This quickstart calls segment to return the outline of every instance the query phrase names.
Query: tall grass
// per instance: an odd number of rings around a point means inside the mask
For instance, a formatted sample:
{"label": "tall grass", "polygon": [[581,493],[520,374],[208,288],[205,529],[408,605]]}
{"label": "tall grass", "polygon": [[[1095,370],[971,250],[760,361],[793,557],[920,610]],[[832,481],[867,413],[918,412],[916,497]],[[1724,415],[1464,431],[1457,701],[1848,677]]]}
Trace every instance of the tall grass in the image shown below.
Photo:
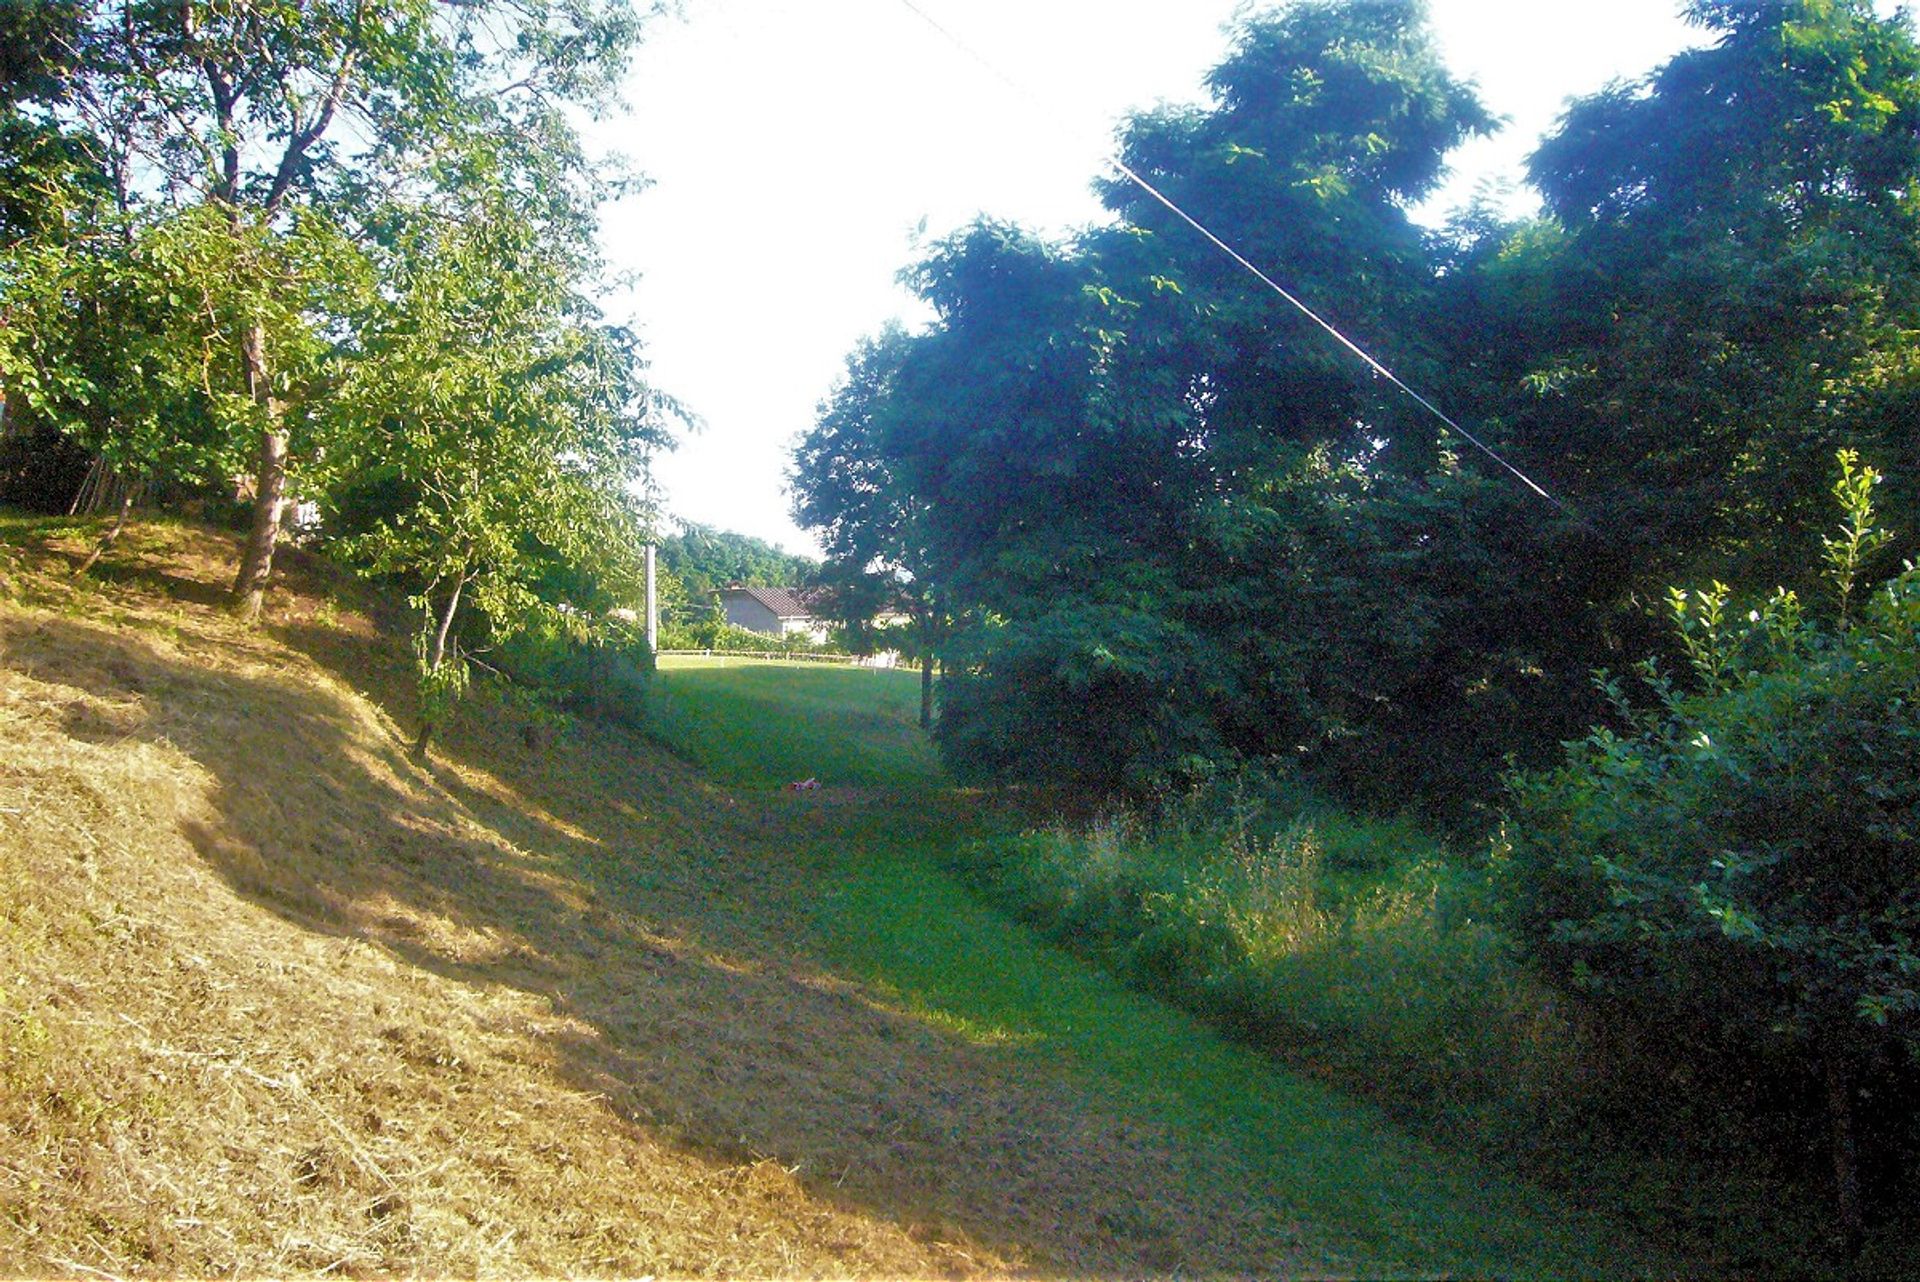
{"label": "tall grass", "polygon": [[1225,815],[1197,820],[1191,813],[1151,826],[1127,815],[1107,816],[1080,830],[1054,827],[975,844],[959,867],[988,896],[1058,940],[1097,956],[1129,979],[1172,997],[1249,1040],[1330,1067],[1389,1106],[1449,1129],[1510,1132],[1532,1125],[1540,1102],[1574,1071],[1576,1038],[1551,994],[1514,958],[1508,940],[1489,923],[1486,878],[1407,824],[1370,822],[1312,806],[1284,817],[1237,806]]}
{"label": "tall grass", "polygon": [[[1242,1039],[1365,1095],[1449,1145],[1470,1146],[1651,1231],[1657,1239],[1735,1273],[1828,1277],[1848,1267],[1823,1251],[1820,1172],[1806,1170],[1789,1135],[1760,1133],[1709,1111],[1650,1031],[1637,1042],[1592,1011],[1571,1009],[1534,974],[1493,919],[1498,862],[1450,849],[1408,822],[1362,818],[1278,787],[1203,798],[1150,823],[1127,813],[978,840],[952,857],[952,867],[980,893],[1057,942],[1100,962],[1134,986],[1166,997]],[[1906,1215],[1893,1216],[1866,1256],[1878,1272],[1917,1275]]]}

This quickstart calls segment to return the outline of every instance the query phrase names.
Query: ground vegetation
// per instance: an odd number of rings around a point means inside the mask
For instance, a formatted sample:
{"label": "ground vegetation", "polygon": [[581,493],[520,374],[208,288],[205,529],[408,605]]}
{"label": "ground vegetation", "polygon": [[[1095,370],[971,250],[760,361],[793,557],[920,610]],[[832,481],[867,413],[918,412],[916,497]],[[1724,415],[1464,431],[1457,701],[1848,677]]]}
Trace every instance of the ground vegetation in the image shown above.
{"label": "ground vegetation", "polygon": [[[1688,1085],[1670,1126],[1690,1138],[1790,1131],[1832,1215],[1811,1237],[1857,1247],[1871,1206],[1893,1206],[1916,1149],[1898,1118],[1916,1099],[1904,1010],[1904,882],[1915,839],[1900,810],[1910,719],[1895,586],[1867,591],[1920,546],[1914,334],[1920,333],[1920,48],[1909,19],[1856,0],[1740,5],[1701,0],[1685,8],[1706,39],[1644,77],[1573,103],[1530,160],[1543,214],[1512,223],[1475,208],[1442,232],[1422,232],[1407,213],[1442,175],[1449,149],[1495,124],[1439,57],[1419,7],[1310,2],[1244,21],[1201,106],[1159,108],[1124,123],[1106,225],[1053,239],[983,217],[906,267],[934,319],[866,344],[795,456],[800,516],[847,548],[847,570],[884,573],[886,559],[844,537],[885,512],[914,512],[915,575],[944,593],[936,739],[962,777],[1105,799],[1145,832],[1223,782],[1258,777],[1364,815],[1413,816],[1450,839],[1442,875],[1396,860],[1407,886],[1480,885],[1475,931],[1454,935],[1444,913],[1414,930],[1435,947],[1518,951],[1523,971],[1480,971],[1461,1001],[1550,987],[1576,1032],[1573,1116],[1629,1139],[1628,1113]],[[1371,996],[1340,1019],[1322,1009],[1341,982],[1289,984],[1316,948],[1271,943],[1308,921],[1351,943],[1370,931],[1337,897],[1302,898],[1291,852],[1239,872],[1240,828],[1224,821],[1208,842],[1036,836],[1030,848],[983,851],[983,881],[1131,974],[1220,1015],[1362,1041],[1395,1023]],[[1833,593],[1830,478],[1838,456],[1853,488],[1878,473],[1886,536],[1851,523],[1850,588]],[[1172,213],[1162,197],[1190,213],[1379,361],[1369,365]],[[1647,663],[1709,684],[1657,686],[1650,713],[1592,674]],[[1853,1109],[1862,1088],[1888,1102],[1866,1176]],[[1380,374],[1383,365],[1454,417],[1450,427]],[[1672,631],[1663,604],[1677,585],[1687,590],[1686,630]],[[1243,939],[1233,913],[1277,921]],[[1391,969],[1387,951],[1355,964],[1360,975]],[[1696,1036],[1662,1039],[1684,1008]]]}

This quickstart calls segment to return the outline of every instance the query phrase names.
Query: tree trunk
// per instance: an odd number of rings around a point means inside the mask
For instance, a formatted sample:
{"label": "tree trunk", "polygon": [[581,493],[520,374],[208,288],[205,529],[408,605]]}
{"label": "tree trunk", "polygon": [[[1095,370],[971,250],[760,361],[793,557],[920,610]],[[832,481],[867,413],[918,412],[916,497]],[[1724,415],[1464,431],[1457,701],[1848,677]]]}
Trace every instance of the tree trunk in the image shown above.
{"label": "tree trunk", "polygon": [[919,725],[924,730],[930,730],[932,720],[933,702],[933,657],[930,652],[922,655],[921,662],[921,697]]}
{"label": "tree trunk", "polygon": [[81,514],[83,510],[90,514],[99,477],[104,468],[104,456],[96,453],[69,508],[68,516],[72,517]]}
{"label": "tree trunk", "polygon": [[73,571],[73,578],[85,575],[115,543],[122,532],[142,484],[130,482],[126,485],[114,524],[82,564]]}
{"label": "tree trunk", "polygon": [[233,591],[233,608],[247,622],[259,619],[280,528],[285,497],[289,439],[283,425],[282,406],[272,394],[264,324],[256,321],[248,328],[242,348],[251,397],[266,414],[258,454],[254,519]]}
{"label": "tree trunk", "polygon": [[1844,1249],[1849,1257],[1857,1255],[1864,1241],[1865,1226],[1853,1110],[1855,1076],[1850,1065],[1839,1053],[1828,1055],[1825,1066],[1826,1088],[1837,1211]]}
{"label": "tree trunk", "polygon": [[[463,577],[457,579],[440,619],[427,672],[428,677],[438,673],[445,659],[450,632],[467,579]],[[432,696],[423,693],[420,729],[411,750],[414,761],[424,763],[427,759],[427,753],[437,717],[436,711],[431,705]]]}

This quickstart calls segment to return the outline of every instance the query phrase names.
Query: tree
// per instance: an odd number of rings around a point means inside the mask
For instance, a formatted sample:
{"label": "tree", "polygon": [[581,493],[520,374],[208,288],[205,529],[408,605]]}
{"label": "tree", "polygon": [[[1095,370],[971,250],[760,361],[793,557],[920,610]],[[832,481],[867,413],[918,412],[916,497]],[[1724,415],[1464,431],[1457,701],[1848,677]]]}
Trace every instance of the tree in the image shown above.
{"label": "tree", "polygon": [[[1451,536],[1480,524],[1452,515],[1469,484],[1436,437],[1308,323],[1145,194],[1116,181],[1106,193],[1121,222],[1057,245],[986,220],[940,244],[908,273],[938,320],[897,352],[897,367],[858,391],[859,439],[892,506],[911,500],[921,548],[958,624],[947,645],[940,738],[951,764],[988,773],[1062,776],[1093,788],[1151,791],[1237,757],[1323,755],[1390,722],[1381,705],[1425,690],[1459,610],[1444,601],[1474,551]],[[1310,4],[1247,25],[1212,79],[1213,105],[1140,116],[1123,133],[1126,162],[1415,376],[1426,364],[1434,276],[1425,243],[1403,211],[1439,178],[1446,148],[1489,123],[1468,89],[1448,76],[1413,6]],[[1329,582],[1320,532],[1364,524],[1339,575],[1374,598],[1342,618],[1310,610],[1303,594]],[[821,528],[874,507],[849,481],[809,518]]]}
{"label": "tree", "polygon": [[[294,330],[275,331],[274,300],[306,298],[336,269],[356,270],[337,254],[309,258],[293,243],[311,221],[330,225],[348,243],[365,247],[380,234],[361,217],[389,194],[447,188],[478,174],[519,169],[530,189],[565,200],[590,181],[565,113],[570,104],[603,102],[638,32],[638,19],[624,0],[340,0],[238,5],[221,0],[96,0],[84,6],[59,69],[63,89],[43,110],[89,142],[122,211],[208,209],[229,233],[233,321],[223,337],[236,374],[224,402],[238,412],[224,425],[256,442],[254,520],[234,589],[240,611],[257,616],[271,568],[304,399],[313,391],[286,358]],[[302,312],[295,318],[313,340],[330,338],[326,317]]]}
{"label": "tree", "polygon": [[1757,1057],[1785,1055],[1813,1063],[1824,1080],[1838,1214],[1845,1237],[1857,1246],[1864,1220],[1854,1100],[1863,1072],[1887,1053],[1920,1046],[1920,727],[1912,713],[1920,694],[1920,570],[1911,567],[1869,594],[1859,590],[1870,559],[1888,540],[1873,524],[1871,495],[1879,476],[1844,451],[1835,493],[1847,514],[1841,533],[1823,545],[1833,608],[1827,619],[1783,589],[1740,619],[1725,587],[1672,595],[1671,606],[1695,681],[1683,690],[1650,661],[1639,669],[1655,701],[1645,711],[1631,708],[1622,683],[1600,674],[1626,732],[1601,727],[1570,747],[1559,770],[1515,778],[1510,827],[1511,921],[1554,978],[1577,993],[1606,996],[1661,1033],[1676,1054],[1722,1039]]}
{"label": "tree", "polygon": [[[933,723],[933,667],[950,624],[929,545],[926,506],[892,477],[884,452],[883,425],[876,420],[894,401],[893,380],[899,376],[914,340],[894,326],[860,347],[849,359],[846,377],[821,408],[814,427],[796,447],[791,477],[796,522],[819,532],[827,558],[817,577],[829,592],[839,622],[860,645],[874,644],[870,621],[885,611],[900,610],[910,619],[902,638],[921,669],[920,725],[927,730]],[[893,642],[900,629],[887,629],[887,641]]]}
{"label": "tree", "polygon": [[649,452],[664,441],[656,404],[642,381],[633,336],[604,322],[579,291],[587,267],[577,256],[579,224],[525,208],[519,192],[476,184],[466,188],[461,209],[405,211],[381,262],[381,285],[357,331],[358,346],[327,403],[328,469],[354,482],[331,487],[337,495],[378,495],[358,516],[331,522],[347,531],[334,546],[370,573],[399,577],[414,587],[423,622],[416,638],[423,711],[414,753],[424,756],[432,735],[468,682],[455,624],[464,602],[478,606],[496,642],[542,619],[583,635],[605,626],[592,585],[637,580],[647,518],[633,497]]}
{"label": "tree", "polygon": [[680,532],[661,541],[659,559],[664,568],[678,580],[686,611],[712,610],[714,592],[731,584],[770,587],[793,587],[810,581],[819,565],[811,558],[790,554],[763,540],[691,522],[683,522]]}
{"label": "tree", "polygon": [[1503,321],[1477,356],[1508,392],[1490,410],[1513,425],[1521,456],[1574,498],[1635,568],[1628,590],[1651,596],[1672,580],[1720,577],[1757,587],[1805,581],[1825,500],[1821,475],[1836,448],[1853,448],[1889,462],[1903,503],[1912,504],[1920,445],[1914,335],[1920,321],[1920,48],[1905,17],[1878,18],[1868,0],[1798,0],[1761,6],[1698,0],[1688,14],[1720,38],[1678,55],[1641,82],[1616,86],[1574,104],[1530,164],[1554,221],[1499,245],[1491,266],[1521,288],[1498,295]]}

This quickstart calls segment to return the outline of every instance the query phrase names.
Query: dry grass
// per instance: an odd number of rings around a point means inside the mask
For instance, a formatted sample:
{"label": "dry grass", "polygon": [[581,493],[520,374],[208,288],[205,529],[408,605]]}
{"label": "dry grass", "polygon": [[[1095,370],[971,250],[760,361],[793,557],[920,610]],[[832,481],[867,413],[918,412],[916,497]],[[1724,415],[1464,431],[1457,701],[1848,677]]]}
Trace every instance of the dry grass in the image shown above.
{"label": "dry grass", "polygon": [[309,565],[271,596],[265,630],[241,629],[217,608],[234,550],[225,537],[161,524],[131,530],[97,582],[66,580],[89,538],[15,526],[0,617],[0,1274],[899,1276],[1324,1272],[1336,1266],[1260,1195],[1220,1206],[1180,1192],[1210,1155],[1135,1122],[1014,1046],[931,1024],[828,972],[796,926],[817,872],[804,851],[830,837],[838,809],[722,789],[634,740],[587,726],[536,753],[503,715],[479,710],[454,730],[430,770],[405,760],[405,654],[372,625],[365,603]]}
{"label": "dry grass", "polygon": [[[593,1074],[639,1056],[612,1052],[563,991],[588,951],[600,962],[590,982],[652,1006],[654,970],[684,971],[688,995],[724,1009],[725,971],[632,915],[600,910],[553,853],[514,845],[400,756],[388,718],[310,661],[166,591],[71,592],[31,566],[13,574],[32,602],[0,608],[0,842],[0,1273],[605,1273],[838,1275],[944,1272],[952,1254],[885,1219],[817,1199],[781,1164],[748,1152],[717,1154],[643,1119],[636,1082]],[[165,548],[170,573],[217,587],[224,547]]]}

